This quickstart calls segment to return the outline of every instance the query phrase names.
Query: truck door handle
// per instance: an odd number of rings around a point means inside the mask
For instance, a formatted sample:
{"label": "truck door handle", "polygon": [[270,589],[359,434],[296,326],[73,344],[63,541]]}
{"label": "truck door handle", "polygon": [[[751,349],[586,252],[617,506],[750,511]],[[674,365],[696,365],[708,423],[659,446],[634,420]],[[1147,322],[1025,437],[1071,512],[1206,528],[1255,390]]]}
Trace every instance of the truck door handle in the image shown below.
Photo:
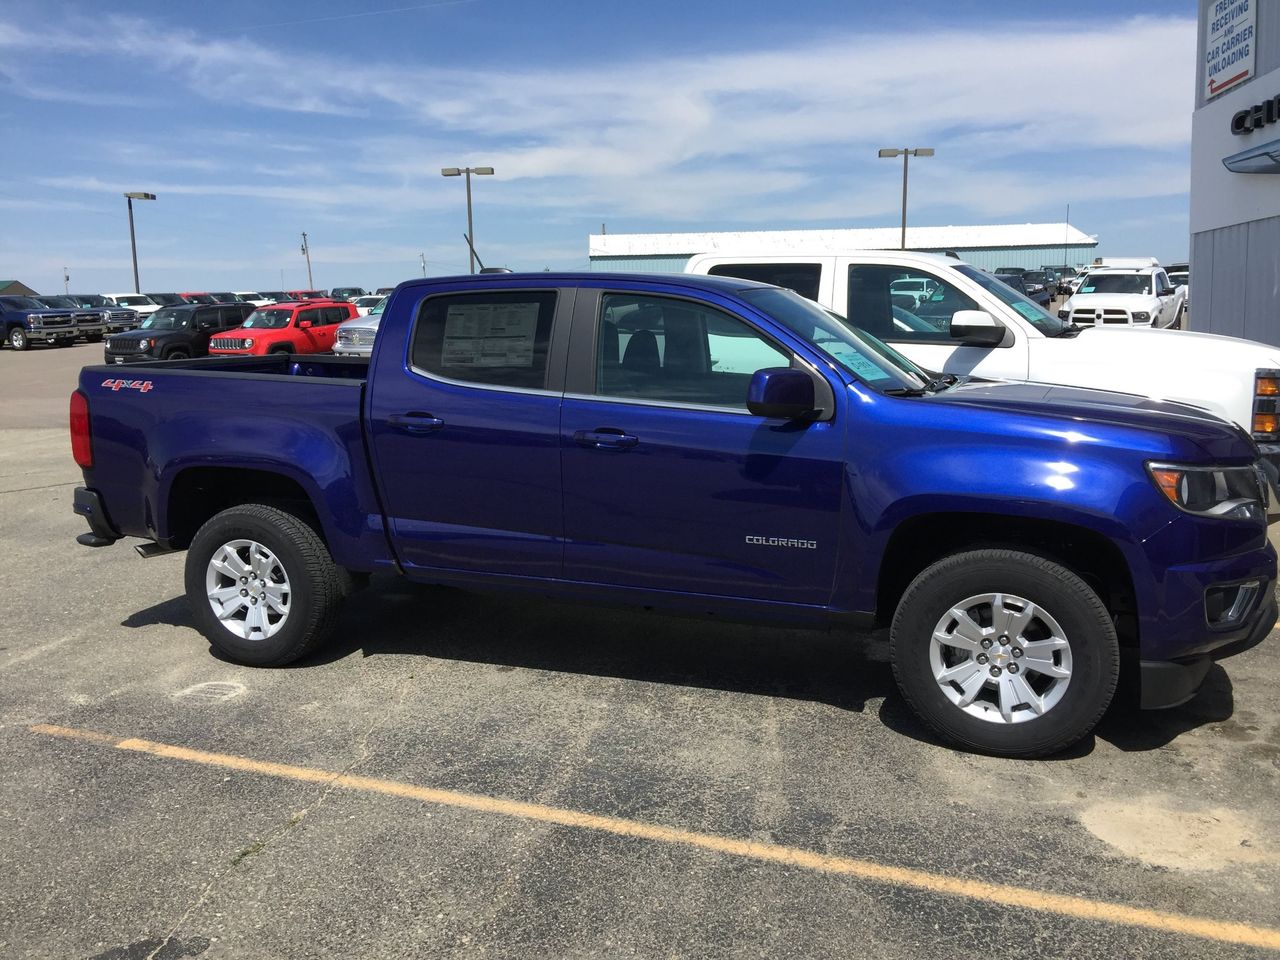
{"label": "truck door handle", "polygon": [[413,434],[426,434],[439,429],[444,426],[444,420],[433,416],[429,413],[412,412],[401,415],[393,415],[388,418],[390,426],[398,430]]}
{"label": "truck door handle", "polygon": [[577,444],[586,447],[607,450],[625,450],[636,446],[639,441],[637,437],[623,433],[622,431],[611,428],[602,428],[595,431],[578,431],[574,433],[574,439]]}

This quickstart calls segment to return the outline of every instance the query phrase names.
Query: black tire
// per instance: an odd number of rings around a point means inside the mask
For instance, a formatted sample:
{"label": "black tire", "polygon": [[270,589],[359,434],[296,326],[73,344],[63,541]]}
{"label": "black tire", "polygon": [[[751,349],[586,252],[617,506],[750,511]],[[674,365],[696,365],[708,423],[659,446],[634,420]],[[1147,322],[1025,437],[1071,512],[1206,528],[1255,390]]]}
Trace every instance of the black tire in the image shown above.
{"label": "black tire", "polygon": [[[893,672],[903,696],[920,719],[941,736],[966,749],[1002,756],[1030,758],[1057,754],[1087,735],[1101,718],[1114,695],[1119,673],[1119,648],[1112,617],[1096,593],[1072,571],[1043,557],[1011,550],[987,549],[952,555],[925,569],[906,590],[897,608],[890,632]],[[997,667],[994,659],[980,660],[979,656],[996,657],[1009,665],[1036,661],[1012,658],[1013,647],[1021,647],[1025,638],[1046,640],[1045,620],[1034,618],[1007,645],[1001,646],[997,635],[983,639],[992,642],[991,652],[964,652],[942,644],[934,654],[934,631],[955,606],[985,594],[1004,594],[1016,608],[1018,598],[1031,602],[1061,629],[1068,650],[1050,654],[1050,660],[1070,674],[1065,684],[1033,669]],[[977,664],[982,662],[979,695],[968,710],[950,699],[961,695],[962,687],[956,682],[946,691],[934,672],[936,655],[941,666],[961,670],[971,657],[976,663],[967,676],[978,683]],[[998,690],[1019,676],[1041,700],[1053,700],[1040,716],[1023,700],[1009,711],[1011,717],[1025,718],[1012,722],[1002,717]],[[970,607],[984,633],[992,625],[983,621],[983,606]],[[1009,671],[999,679],[990,677],[993,668]],[[959,620],[950,618],[957,633]]]}
{"label": "black tire", "polygon": [[90,343],[95,343],[103,341],[103,334],[90,334],[86,336],[86,341]]}
{"label": "black tire", "polygon": [[190,355],[188,351],[184,349],[174,349],[165,355],[164,359],[169,360],[182,360],[189,359]]}
{"label": "black tire", "polygon": [[7,338],[9,344],[15,351],[23,351],[28,349],[30,345],[30,341],[24,329],[19,326],[13,326],[9,331]]}
{"label": "black tire", "polygon": [[291,354],[293,351],[291,345],[279,345],[281,346],[272,347],[269,351],[269,355],[286,354]]}
{"label": "black tire", "polygon": [[[282,666],[301,658],[321,644],[334,630],[343,598],[348,591],[348,576],[334,563],[323,540],[310,524],[286,510],[260,504],[248,504],[227,509],[207,521],[195,535],[187,554],[185,570],[186,594],[198,627],[212,645],[233,661],[250,666]],[[230,616],[225,624],[214,612],[206,583],[212,561],[228,544],[240,540],[253,541],[271,553],[288,580],[288,610],[275,634],[254,639],[237,634],[227,623],[239,626],[246,622]],[[221,577],[234,586],[234,578]]]}
{"label": "black tire", "polygon": [[71,339],[63,339],[54,341],[55,346],[60,348],[74,346],[75,341]]}

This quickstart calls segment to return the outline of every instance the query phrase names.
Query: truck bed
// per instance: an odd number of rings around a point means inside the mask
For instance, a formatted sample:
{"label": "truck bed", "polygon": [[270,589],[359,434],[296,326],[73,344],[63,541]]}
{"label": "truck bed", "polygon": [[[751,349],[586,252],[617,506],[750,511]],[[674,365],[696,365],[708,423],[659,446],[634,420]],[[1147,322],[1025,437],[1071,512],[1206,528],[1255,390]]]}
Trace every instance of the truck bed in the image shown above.
{"label": "truck bed", "polygon": [[340,357],[329,355],[276,354],[267,356],[222,356],[170,361],[155,360],[121,364],[103,364],[86,367],[85,371],[101,372],[125,379],[137,379],[136,375],[125,378],[126,373],[133,374],[145,370],[161,370],[168,374],[207,376],[222,376],[235,373],[243,377],[269,377],[273,379],[303,377],[355,381],[363,382],[367,378],[369,358]]}
{"label": "truck bed", "polygon": [[157,540],[162,546],[183,547],[194,533],[189,504],[216,502],[229,496],[235,485],[254,473],[290,479],[274,492],[277,499],[305,498],[325,505],[319,518],[336,559],[355,569],[369,569],[370,559],[390,561],[364,443],[362,415],[368,364],[367,359],[285,354],[262,357],[221,357],[87,366],[80,372],[79,387],[88,404],[96,464],[85,470],[87,485],[101,492],[112,528],[119,534]]}

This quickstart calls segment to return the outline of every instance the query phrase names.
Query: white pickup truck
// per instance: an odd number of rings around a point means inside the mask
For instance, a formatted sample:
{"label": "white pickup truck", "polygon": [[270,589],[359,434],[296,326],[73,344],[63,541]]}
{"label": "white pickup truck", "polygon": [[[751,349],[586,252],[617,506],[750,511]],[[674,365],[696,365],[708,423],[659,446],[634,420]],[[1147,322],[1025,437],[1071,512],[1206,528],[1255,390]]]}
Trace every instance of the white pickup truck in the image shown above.
{"label": "white pickup truck", "polygon": [[[898,251],[852,251],[842,254],[744,254],[720,251],[692,257],[684,272],[745,278],[785,286],[844,316],[928,370],[957,375],[1084,386],[1183,402],[1200,407],[1241,426],[1256,440],[1272,470],[1273,485],[1280,477],[1280,347],[1214,335],[1116,325],[1078,326],[1053,315],[982,270],[951,257]],[[921,300],[899,293],[903,280],[932,282],[931,295]]]}
{"label": "white pickup truck", "polygon": [[1144,327],[1180,327],[1185,308],[1186,288],[1173,285],[1163,268],[1156,266],[1141,267],[1100,267],[1089,272],[1078,287],[1058,311],[1058,318],[1080,325],[1128,325]]}

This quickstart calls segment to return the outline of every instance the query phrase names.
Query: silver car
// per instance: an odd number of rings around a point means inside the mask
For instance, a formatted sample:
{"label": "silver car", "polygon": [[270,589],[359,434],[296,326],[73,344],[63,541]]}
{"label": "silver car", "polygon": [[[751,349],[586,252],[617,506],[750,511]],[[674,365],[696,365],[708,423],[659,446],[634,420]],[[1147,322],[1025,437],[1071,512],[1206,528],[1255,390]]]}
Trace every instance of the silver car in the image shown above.
{"label": "silver car", "polygon": [[371,354],[378,327],[387,298],[383,297],[366,315],[342,323],[337,330],[333,351],[334,355],[369,358]]}

